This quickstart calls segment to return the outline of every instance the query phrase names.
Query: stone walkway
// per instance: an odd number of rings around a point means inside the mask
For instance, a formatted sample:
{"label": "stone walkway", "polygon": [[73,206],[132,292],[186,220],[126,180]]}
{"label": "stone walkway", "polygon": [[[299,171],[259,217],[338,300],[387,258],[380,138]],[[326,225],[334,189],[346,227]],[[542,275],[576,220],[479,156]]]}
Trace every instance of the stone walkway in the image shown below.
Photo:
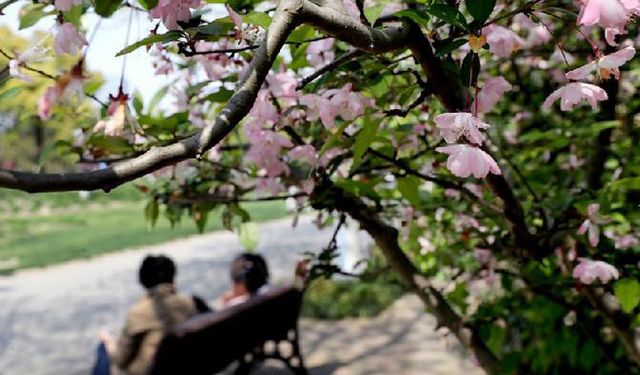
{"label": "stone walkway", "polygon": [[[25,271],[9,277],[0,277],[0,375],[67,375],[84,374],[92,361],[98,331],[102,326],[116,333],[127,309],[142,293],[136,281],[137,269],[143,256],[150,253],[171,255],[178,265],[178,288],[185,293],[197,294],[211,301],[228,287],[228,263],[242,249],[233,233],[221,232],[175,241],[161,245],[115,253],[83,261],[76,261],[43,269]],[[433,332],[434,320],[423,313],[420,303],[410,296],[398,301],[391,309],[374,320],[348,320],[337,322],[320,322],[304,320],[301,325],[303,349],[308,365],[313,375],[380,374],[473,374],[474,368],[440,337]],[[259,250],[268,258],[275,283],[289,281],[294,265],[304,251],[316,251],[325,246],[331,235],[330,230],[318,231],[307,216],[292,230],[289,219],[262,224]],[[267,374],[286,373],[269,364],[258,373]]]}

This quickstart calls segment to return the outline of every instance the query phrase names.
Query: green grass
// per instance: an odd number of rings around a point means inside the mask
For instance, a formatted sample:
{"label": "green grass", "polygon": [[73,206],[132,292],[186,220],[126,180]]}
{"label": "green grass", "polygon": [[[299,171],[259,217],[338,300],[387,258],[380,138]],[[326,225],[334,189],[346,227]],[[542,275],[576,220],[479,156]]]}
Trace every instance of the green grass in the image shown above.
{"label": "green grass", "polygon": [[319,279],[314,281],[306,291],[302,308],[302,316],[312,318],[326,320],[337,320],[347,318],[363,318],[376,316],[404,294],[403,288],[396,283],[380,279],[368,281],[352,280],[335,280]]}
{"label": "green grass", "polygon": [[[0,260],[15,259],[19,262],[16,269],[40,267],[75,259],[88,258],[96,255],[138,246],[155,244],[198,233],[195,225],[188,217],[183,217],[183,221],[172,229],[167,220],[161,216],[154,229],[150,229],[144,218],[142,202],[122,202],[115,206],[94,207],[90,209],[77,208],[71,213],[55,213],[50,215],[15,217],[6,214],[0,220]],[[251,215],[253,221],[262,221],[286,216],[286,210],[283,202],[264,202],[242,205]],[[205,231],[222,230],[219,210],[211,214]]]}

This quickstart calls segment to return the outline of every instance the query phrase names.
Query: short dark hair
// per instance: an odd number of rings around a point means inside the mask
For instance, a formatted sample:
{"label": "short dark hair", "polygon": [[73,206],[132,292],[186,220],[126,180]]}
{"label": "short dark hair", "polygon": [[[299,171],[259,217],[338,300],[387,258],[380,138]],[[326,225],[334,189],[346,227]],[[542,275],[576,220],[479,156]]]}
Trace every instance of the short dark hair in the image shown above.
{"label": "short dark hair", "polygon": [[269,273],[266,261],[261,255],[249,253],[243,253],[234,259],[231,266],[231,278],[233,282],[244,284],[250,294],[254,294],[264,285],[268,283],[269,279]]}
{"label": "short dark hair", "polygon": [[150,289],[162,283],[172,283],[174,280],[176,272],[176,267],[174,262],[169,257],[162,255],[147,255],[142,262],[139,271],[139,281],[146,289]]}

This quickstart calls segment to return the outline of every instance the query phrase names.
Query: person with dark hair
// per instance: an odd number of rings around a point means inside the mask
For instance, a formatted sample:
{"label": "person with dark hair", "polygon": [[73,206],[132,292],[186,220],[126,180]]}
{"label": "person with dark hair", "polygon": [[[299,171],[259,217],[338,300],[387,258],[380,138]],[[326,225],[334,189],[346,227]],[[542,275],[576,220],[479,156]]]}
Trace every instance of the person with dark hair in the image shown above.
{"label": "person with dark hair", "polygon": [[147,293],[129,309],[122,332],[117,340],[103,330],[100,334],[103,345],[99,349],[98,359],[93,374],[98,375],[113,373],[114,367],[128,375],[142,375],[146,373],[165,330],[201,312],[205,312],[209,310],[205,303],[198,298],[176,293],[175,282],[176,268],[175,264],[169,257],[162,255],[149,255],[144,258],[139,270],[139,282],[146,289]]}
{"label": "person with dark hair", "polygon": [[232,286],[230,290],[223,294],[221,298],[221,307],[226,308],[245,302],[255,295],[260,295],[266,293],[269,289],[269,273],[267,264],[264,258],[260,254],[244,253],[236,257],[231,263],[230,272]]}

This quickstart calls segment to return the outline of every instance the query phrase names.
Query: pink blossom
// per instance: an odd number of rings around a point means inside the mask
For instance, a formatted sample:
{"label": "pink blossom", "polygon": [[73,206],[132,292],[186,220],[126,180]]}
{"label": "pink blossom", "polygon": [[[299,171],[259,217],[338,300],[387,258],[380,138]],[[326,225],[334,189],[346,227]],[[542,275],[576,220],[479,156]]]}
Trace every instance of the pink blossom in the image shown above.
{"label": "pink blossom", "polygon": [[553,104],[557,99],[561,99],[561,111],[568,111],[580,103],[585,100],[589,103],[594,110],[597,108],[597,102],[607,100],[608,98],[606,91],[599,87],[594,85],[580,82],[573,82],[561,87],[548,96],[543,105],[543,108],[550,109]]}
{"label": "pink blossom", "polygon": [[487,266],[491,263],[494,258],[491,250],[487,249],[485,249],[477,248],[473,250],[473,255],[476,260],[483,266]]}
{"label": "pink blossom", "polygon": [[620,0],[581,0],[582,6],[578,19],[578,25],[592,26],[597,24],[604,28],[615,28],[624,29],[625,25],[628,20],[628,15],[627,10]]}
{"label": "pink blossom", "polygon": [[274,196],[286,190],[284,186],[275,178],[260,178],[255,188],[256,192],[262,195],[269,195]]}
{"label": "pink blossom", "polygon": [[[330,90],[325,94],[325,98],[331,96],[329,104],[330,108],[325,115],[326,117],[322,119],[325,126],[329,125],[333,126],[333,119],[329,119],[329,116],[334,113],[340,115],[343,119],[348,121],[353,120],[364,114],[365,108],[374,106],[375,102],[373,99],[367,98],[360,93],[352,92],[352,84],[347,84],[338,90]],[[323,116],[323,108],[320,111],[321,119]]]}
{"label": "pink blossom", "polygon": [[296,89],[297,81],[293,75],[283,70],[276,74],[269,74],[266,79],[268,86],[269,91],[278,99],[294,99],[298,97],[298,93]]}
{"label": "pink blossom", "polygon": [[455,143],[460,137],[464,137],[471,142],[480,145],[484,142],[485,138],[483,134],[478,130],[490,128],[490,125],[485,123],[470,113],[459,112],[457,113],[447,113],[439,115],[435,117],[435,122],[440,131],[441,136],[450,144]]}
{"label": "pink blossom", "polygon": [[235,27],[238,31],[242,31],[242,27],[243,21],[240,15],[236,12],[227,4],[225,4],[225,7]]}
{"label": "pink blossom", "polygon": [[55,0],[54,3],[55,8],[61,11],[69,11],[75,5],[81,5],[83,4],[83,0]]}
{"label": "pink blossom", "polygon": [[278,122],[280,116],[277,109],[272,102],[270,96],[269,92],[265,90],[261,90],[258,94],[257,98],[250,112],[251,117],[261,123],[270,123],[274,124]]}
{"label": "pink blossom", "polygon": [[485,178],[489,172],[497,175],[501,175],[501,170],[493,158],[481,149],[465,144],[457,144],[448,146],[435,148],[437,152],[448,154],[447,167],[455,176],[464,178],[468,177],[472,174],[477,178]]}
{"label": "pink blossom", "polygon": [[504,27],[492,24],[483,29],[483,34],[486,38],[490,51],[495,55],[499,57],[507,57],[524,45],[524,41],[514,32]]}
{"label": "pink blossom", "polygon": [[48,88],[45,92],[40,98],[38,102],[38,114],[41,119],[44,120],[48,119],[50,115],[51,108],[53,104],[57,102],[62,93],[58,90],[57,84]]}
{"label": "pink blossom", "polygon": [[315,148],[311,145],[304,145],[300,146],[296,146],[288,152],[288,156],[293,159],[301,161],[306,163],[312,166],[316,164],[317,157],[317,153]]}
{"label": "pink blossom", "polygon": [[289,167],[281,160],[280,155],[282,149],[292,147],[293,145],[290,140],[271,130],[262,129],[257,123],[245,125],[245,133],[251,146],[245,157],[249,161],[253,163],[259,168],[263,169],[268,177],[276,177],[280,175],[289,173]]}
{"label": "pink blossom", "polygon": [[94,132],[102,132],[108,136],[121,136],[125,130],[126,120],[126,102],[115,101],[111,103],[114,104],[114,109],[110,114],[110,118],[106,120],[101,120],[97,122],[93,129]]}
{"label": "pink blossom", "polygon": [[635,247],[639,245],[640,245],[640,239],[634,235],[630,234],[627,234],[616,239],[615,244],[616,248],[624,250]]}
{"label": "pink blossom", "polygon": [[[221,53],[214,53],[210,54],[201,54],[194,57],[195,60],[202,64],[203,67],[207,76],[211,80],[219,80],[226,77],[236,70],[236,61],[225,54]],[[195,45],[195,50],[201,52],[231,48],[232,46],[228,39],[222,39],[216,42],[198,41]]]}
{"label": "pink blossom", "polygon": [[58,31],[56,35],[55,42],[55,49],[58,54],[68,54],[75,55],[82,46],[87,45],[87,41],[83,34],[79,33],[71,23],[66,22],[58,26]]}
{"label": "pink blossom", "polygon": [[585,258],[578,258],[579,264],[573,269],[573,277],[582,283],[588,285],[597,279],[604,284],[608,283],[612,279],[619,279],[619,273],[617,269],[608,263],[601,261],[595,261]]}
{"label": "pink blossom", "polygon": [[342,148],[336,147],[334,147],[324,152],[321,156],[318,162],[318,165],[324,168],[325,167],[335,158],[340,155],[341,155],[345,152]]}
{"label": "pink blossom", "polygon": [[629,46],[608,55],[605,55],[579,68],[573,70],[567,73],[566,78],[574,80],[582,80],[587,79],[594,70],[598,71],[601,79],[607,79],[612,76],[618,80],[620,76],[620,72],[618,68],[630,60],[635,56],[635,48]]}
{"label": "pink blossom", "polygon": [[31,77],[30,77],[23,72],[21,64],[23,64],[17,59],[13,59],[9,61],[9,75],[17,79],[27,82],[32,82],[32,81]]}
{"label": "pink blossom", "polygon": [[306,51],[307,55],[307,59],[312,66],[319,68],[331,62],[335,58],[335,54],[333,50],[334,38],[328,38],[326,39],[319,40],[310,43]]}
{"label": "pink blossom", "polygon": [[190,8],[195,9],[201,7],[201,0],[159,0],[158,5],[150,11],[150,17],[154,19],[161,18],[165,27],[169,30],[175,30],[179,29],[178,21],[183,22],[188,22],[191,17]]}
{"label": "pink blossom", "polygon": [[327,90],[322,96],[314,94],[309,94],[305,95],[300,98],[300,104],[307,106],[307,119],[310,121],[315,121],[319,118],[325,127],[330,128],[335,127],[335,118],[339,115],[345,120],[350,121],[362,115],[366,107],[371,107],[375,105],[375,101],[365,97],[359,93],[351,91],[351,84],[347,84],[340,89]]}
{"label": "pink blossom", "polygon": [[597,214],[600,207],[598,203],[594,203],[588,205],[588,217],[582,224],[578,229],[577,234],[582,235],[588,232],[588,239],[590,244],[594,247],[598,245],[600,236],[600,231],[599,224],[603,224],[605,223]]}
{"label": "pink blossom", "polygon": [[485,113],[490,112],[500,100],[501,100],[505,93],[512,90],[512,86],[504,77],[500,76],[500,77],[491,78],[486,81],[477,96],[477,103],[472,104],[472,108],[477,108],[478,112]]}

